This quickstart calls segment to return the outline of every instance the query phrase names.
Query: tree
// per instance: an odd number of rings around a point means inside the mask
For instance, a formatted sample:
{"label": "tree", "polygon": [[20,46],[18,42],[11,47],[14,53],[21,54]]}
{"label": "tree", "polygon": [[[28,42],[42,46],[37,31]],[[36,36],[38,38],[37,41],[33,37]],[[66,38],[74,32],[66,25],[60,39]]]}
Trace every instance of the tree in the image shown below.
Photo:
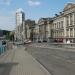
{"label": "tree", "polygon": [[10,41],[14,41],[14,32],[10,32],[9,39]]}

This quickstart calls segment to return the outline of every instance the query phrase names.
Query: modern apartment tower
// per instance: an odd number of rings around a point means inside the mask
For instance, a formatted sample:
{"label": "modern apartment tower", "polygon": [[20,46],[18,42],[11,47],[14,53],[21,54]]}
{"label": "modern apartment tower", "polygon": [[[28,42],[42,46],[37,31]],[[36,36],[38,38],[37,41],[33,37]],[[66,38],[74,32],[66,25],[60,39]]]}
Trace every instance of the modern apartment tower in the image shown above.
{"label": "modern apartment tower", "polygon": [[18,10],[17,8],[16,15],[16,25],[15,36],[15,40],[18,41],[24,41],[25,39],[25,15],[24,11],[20,8]]}

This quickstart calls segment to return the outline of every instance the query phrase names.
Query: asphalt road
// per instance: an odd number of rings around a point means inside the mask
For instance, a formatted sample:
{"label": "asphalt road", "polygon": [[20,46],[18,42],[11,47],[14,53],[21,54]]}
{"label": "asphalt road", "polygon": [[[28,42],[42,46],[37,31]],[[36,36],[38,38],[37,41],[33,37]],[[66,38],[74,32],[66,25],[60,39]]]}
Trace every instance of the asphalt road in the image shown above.
{"label": "asphalt road", "polygon": [[20,46],[16,47],[16,48],[12,50],[8,50],[3,56],[0,56],[0,75],[50,75],[52,74],[48,74],[50,73],[40,64],[35,60],[34,59],[33,57],[26,52],[24,47],[23,46]]}
{"label": "asphalt road", "polygon": [[75,75],[75,50],[73,53],[73,51],[59,50],[55,49],[41,48],[37,47],[39,48],[33,47],[29,47],[25,50],[27,50],[29,54],[30,54],[38,61],[53,75]]}

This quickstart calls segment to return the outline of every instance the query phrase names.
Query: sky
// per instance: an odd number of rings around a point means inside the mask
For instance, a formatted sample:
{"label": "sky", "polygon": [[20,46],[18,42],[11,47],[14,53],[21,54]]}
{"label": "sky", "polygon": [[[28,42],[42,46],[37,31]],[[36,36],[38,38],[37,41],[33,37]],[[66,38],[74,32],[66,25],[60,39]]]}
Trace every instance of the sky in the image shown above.
{"label": "sky", "polygon": [[25,19],[30,19],[38,21],[38,19],[42,18],[42,17],[46,18],[44,17],[53,17],[55,13],[56,14],[57,14],[64,9],[64,7],[66,4],[72,2],[70,3],[75,3],[75,0],[0,0],[0,29],[6,30],[10,30],[10,31],[14,30],[16,26],[15,21],[15,13],[18,8],[22,8],[24,10],[25,14]]}

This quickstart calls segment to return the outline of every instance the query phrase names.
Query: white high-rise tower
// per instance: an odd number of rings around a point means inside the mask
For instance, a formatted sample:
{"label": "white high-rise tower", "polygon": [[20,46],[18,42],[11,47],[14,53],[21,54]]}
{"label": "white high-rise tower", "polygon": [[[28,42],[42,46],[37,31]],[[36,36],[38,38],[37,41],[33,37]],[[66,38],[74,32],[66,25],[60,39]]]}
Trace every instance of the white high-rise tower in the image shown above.
{"label": "white high-rise tower", "polygon": [[15,40],[20,41],[24,41],[25,39],[25,16],[24,12],[20,7],[18,10],[17,8],[16,15],[16,27],[15,36]]}

